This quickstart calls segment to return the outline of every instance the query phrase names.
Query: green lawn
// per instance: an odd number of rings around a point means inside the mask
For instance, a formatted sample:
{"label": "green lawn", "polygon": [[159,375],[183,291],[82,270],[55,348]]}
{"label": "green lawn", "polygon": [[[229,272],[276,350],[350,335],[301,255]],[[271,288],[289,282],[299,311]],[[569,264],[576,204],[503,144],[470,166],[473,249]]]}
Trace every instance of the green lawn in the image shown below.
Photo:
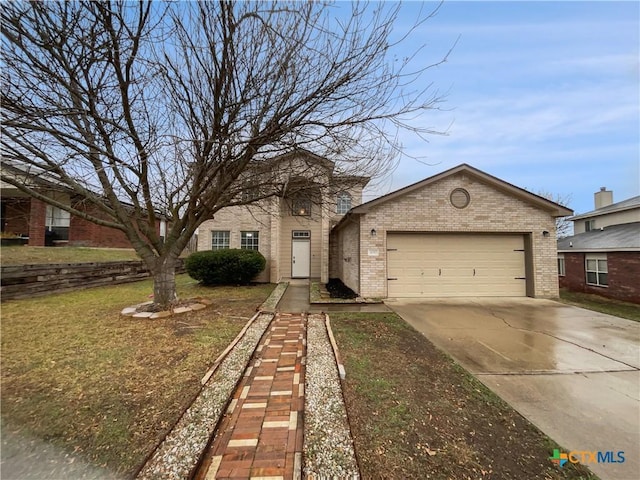
{"label": "green lawn", "polygon": [[81,452],[92,464],[105,466],[119,475],[130,476],[178,418],[199,390],[201,378],[222,350],[226,347],[273,289],[273,285],[203,288],[184,274],[178,277],[178,292],[181,298],[205,296],[215,303],[205,310],[160,320],[134,319],[118,315],[122,308],[147,300],[152,290],[152,281],[145,281],[124,285],[97,288],[27,300],[8,301],[2,304],[1,343],[2,380],[1,397],[3,428],[22,432],[53,443],[70,452]]}

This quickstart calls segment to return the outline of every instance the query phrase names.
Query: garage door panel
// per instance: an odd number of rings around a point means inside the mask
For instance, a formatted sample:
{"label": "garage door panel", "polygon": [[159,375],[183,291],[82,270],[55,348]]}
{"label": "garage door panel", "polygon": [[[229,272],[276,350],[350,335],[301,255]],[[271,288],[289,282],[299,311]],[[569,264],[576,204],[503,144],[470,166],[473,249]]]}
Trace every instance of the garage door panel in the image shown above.
{"label": "garage door panel", "polygon": [[524,256],[524,237],[520,235],[442,234],[399,234],[389,233],[387,239],[388,252],[387,259],[388,277],[395,280],[388,280],[388,297],[503,296],[526,296]]}

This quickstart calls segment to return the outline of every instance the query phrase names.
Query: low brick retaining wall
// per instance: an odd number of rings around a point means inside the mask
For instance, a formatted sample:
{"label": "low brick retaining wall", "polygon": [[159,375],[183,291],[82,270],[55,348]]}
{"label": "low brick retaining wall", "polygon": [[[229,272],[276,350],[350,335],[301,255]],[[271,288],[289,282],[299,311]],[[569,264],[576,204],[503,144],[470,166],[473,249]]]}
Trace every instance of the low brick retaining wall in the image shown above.
{"label": "low brick retaining wall", "polygon": [[[89,263],[55,264],[43,264],[4,266],[0,267],[0,297],[2,301],[37,296],[66,291],[91,287],[125,283],[141,280],[150,277],[149,273],[142,261],[121,261],[117,262]],[[184,273],[184,265],[180,259],[175,273]]]}

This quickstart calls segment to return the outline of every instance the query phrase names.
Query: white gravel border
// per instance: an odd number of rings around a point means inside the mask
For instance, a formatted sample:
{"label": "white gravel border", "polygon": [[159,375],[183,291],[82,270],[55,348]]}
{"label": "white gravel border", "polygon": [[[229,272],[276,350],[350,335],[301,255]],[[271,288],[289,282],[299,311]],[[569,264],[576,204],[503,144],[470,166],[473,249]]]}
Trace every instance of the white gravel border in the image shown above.
{"label": "white gravel border", "polygon": [[347,478],[356,479],[360,478],[341,388],[336,361],[327,332],[324,315],[316,314],[308,316],[307,335],[307,348],[305,384],[304,451],[304,474],[307,479],[334,478]]}
{"label": "white gravel border", "polygon": [[190,478],[225,409],[227,402],[231,397],[238,382],[245,370],[258,343],[272,319],[274,315],[267,313],[258,313],[250,320],[251,324],[241,338],[204,385],[200,394],[149,459],[136,478],[142,480],[184,480]]}

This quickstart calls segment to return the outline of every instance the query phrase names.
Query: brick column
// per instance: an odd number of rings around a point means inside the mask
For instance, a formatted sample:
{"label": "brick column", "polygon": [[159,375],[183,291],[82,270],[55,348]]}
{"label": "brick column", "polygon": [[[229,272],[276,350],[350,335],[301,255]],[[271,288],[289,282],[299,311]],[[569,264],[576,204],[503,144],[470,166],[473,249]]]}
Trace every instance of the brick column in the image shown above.
{"label": "brick column", "polygon": [[30,203],[29,224],[29,239],[28,246],[44,246],[45,244],[46,204],[38,199],[32,198]]}

